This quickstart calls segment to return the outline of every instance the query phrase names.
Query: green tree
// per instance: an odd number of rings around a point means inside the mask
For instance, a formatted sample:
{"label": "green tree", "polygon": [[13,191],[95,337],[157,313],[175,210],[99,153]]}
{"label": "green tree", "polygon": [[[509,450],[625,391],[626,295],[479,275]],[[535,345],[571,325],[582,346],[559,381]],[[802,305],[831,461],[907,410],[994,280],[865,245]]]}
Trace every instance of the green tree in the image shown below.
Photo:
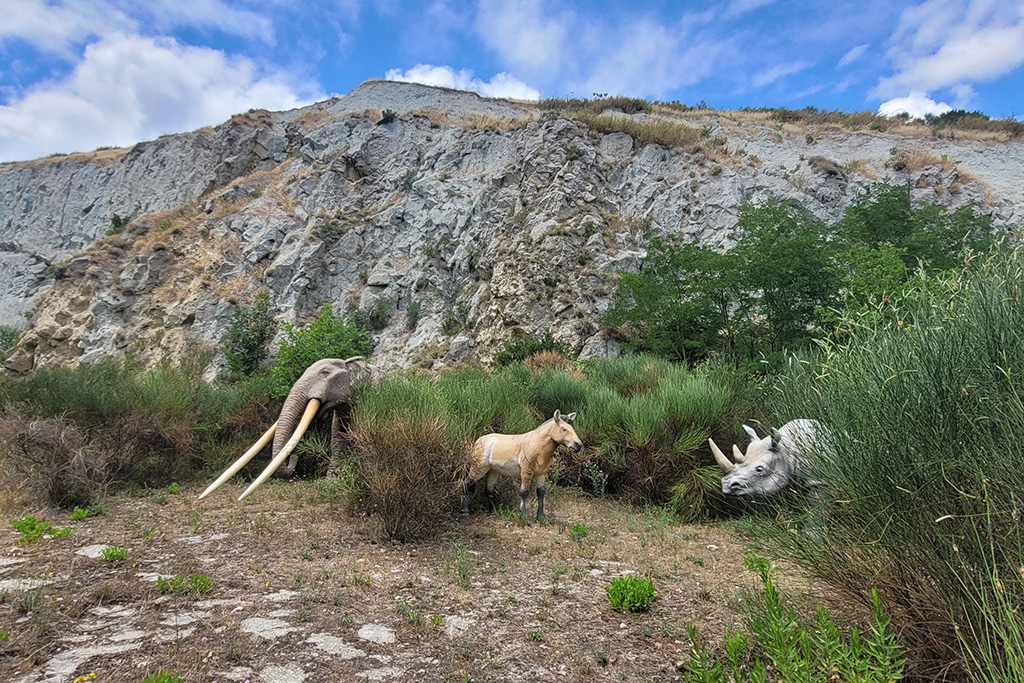
{"label": "green tree", "polygon": [[650,352],[671,360],[691,363],[701,360],[719,348],[733,344],[736,337],[731,327],[737,300],[741,298],[740,277],[736,260],[727,254],[721,254],[709,248],[693,244],[678,246],[665,237],[652,237],[649,243],[648,253],[638,273],[621,273],[613,303],[603,320],[605,324],[626,329],[629,336],[625,346],[639,352]]}
{"label": "green tree", "polygon": [[811,337],[821,321],[823,312],[838,303],[841,283],[836,270],[828,227],[806,215],[797,208],[774,202],[760,206],[744,205],[738,223],[737,245],[731,253],[739,260],[742,270],[742,284],[754,301],[750,311],[753,334],[758,336],[760,344],[752,344],[752,348],[773,352],[804,343]]}
{"label": "green tree", "polygon": [[285,335],[278,352],[277,361],[271,369],[274,379],[274,395],[285,396],[293,384],[312,363],[324,358],[346,358],[354,356],[369,356],[373,349],[373,344],[366,331],[350,321],[345,315],[334,315],[331,303],[324,303],[317,317],[304,327],[297,326],[287,323],[283,324]]}
{"label": "green tree", "polygon": [[255,372],[268,354],[268,345],[277,329],[277,321],[273,318],[269,296],[265,291],[257,295],[254,305],[247,308],[237,310],[233,315],[221,341],[230,372],[235,377],[248,376]]}

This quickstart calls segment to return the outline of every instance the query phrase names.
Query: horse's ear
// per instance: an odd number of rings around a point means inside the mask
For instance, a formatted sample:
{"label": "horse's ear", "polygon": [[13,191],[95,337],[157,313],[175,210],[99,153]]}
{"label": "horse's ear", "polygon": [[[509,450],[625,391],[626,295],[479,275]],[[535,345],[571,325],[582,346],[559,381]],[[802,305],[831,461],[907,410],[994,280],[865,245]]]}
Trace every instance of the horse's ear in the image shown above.
{"label": "horse's ear", "polygon": [[560,410],[556,409],[554,413],[553,418],[556,422],[561,420],[562,418],[560,411]]}
{"label": "horse's ear", "polygon": [[578,413],[574,412],[567,415],[563,416],[563,420],[570,423],[574,420],[577,414]]}

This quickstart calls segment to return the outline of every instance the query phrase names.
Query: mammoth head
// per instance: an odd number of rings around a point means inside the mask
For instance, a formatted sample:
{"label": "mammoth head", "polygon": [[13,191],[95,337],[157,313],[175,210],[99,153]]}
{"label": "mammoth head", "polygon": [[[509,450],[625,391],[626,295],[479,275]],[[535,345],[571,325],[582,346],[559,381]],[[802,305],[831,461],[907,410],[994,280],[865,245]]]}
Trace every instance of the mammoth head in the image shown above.
{"label": "mammoth head", "polygon": [[360,355],[347,359],[322,359],[312,364],[293,385],[286,398],[278,419],[249,450],[200,495],[200,499],[206,497],[243,467],[250,460],[273,438],[272,459],[269,465],[241,496],[239,500],[243,499],[280,468],[285,459],[292,455],[288,463],[281,469],[280,476],[291,476],[297,463],[297,457],[292,451],[318,413],[332,411],[349,401],[353,387],[378,384],[382,377],[381,371],[375,366],[368,364]]}
{"label": "mammoth head", "polygon": [[785,488],[790,482],[791,464],[780,450],[781,442],[779,433],[775,432],[763,438],[758,437],[756,432],[749,426],[743,425],[744,430],[750,435],[751,441],[745,453],[741,452],[738,446],[733,445],[733,460],[729,459],[718,447],[713,440],[709,438],[709,444],[716,461],[723,470],[722,487],[723,493],[733,495],[771,495]]}

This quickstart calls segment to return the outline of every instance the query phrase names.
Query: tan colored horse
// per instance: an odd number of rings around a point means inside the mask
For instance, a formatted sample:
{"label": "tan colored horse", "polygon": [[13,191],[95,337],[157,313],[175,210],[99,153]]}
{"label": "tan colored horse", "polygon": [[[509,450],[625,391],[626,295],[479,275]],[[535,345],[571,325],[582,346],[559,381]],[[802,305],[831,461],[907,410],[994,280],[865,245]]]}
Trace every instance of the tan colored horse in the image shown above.
{"label": "tan colored horse", "polygon": [[563,415],[557,409],[553,417],[530,432],[515,435],[491,434],[481,437],[474,444],[470,471],[463,484],[462,515],[469,515],[468,497],[472,492],[476,482],[487,476],[486,492],[491,513],[496,511],[494,487],[500,475],[520,479],[521,517],[526,520],[526,503],[532,484],[536,482],[538,503],[537,520],[543,520],[545,516],[544,509],[545,482],[556,447],[563,445],[578,453],[583,445],[570,423],[577,413]]}

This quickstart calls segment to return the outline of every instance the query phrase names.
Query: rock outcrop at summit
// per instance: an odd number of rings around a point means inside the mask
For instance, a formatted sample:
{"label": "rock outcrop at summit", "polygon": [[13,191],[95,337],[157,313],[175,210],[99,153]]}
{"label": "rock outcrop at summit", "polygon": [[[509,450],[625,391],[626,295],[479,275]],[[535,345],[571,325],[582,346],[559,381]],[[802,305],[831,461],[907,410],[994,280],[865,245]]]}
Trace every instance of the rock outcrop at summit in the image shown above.
{"label": "rock outcrop at summit", "polygon": [[[878,179],[911,184],[916,201],[977,206],[1001,230],[1020,224],[1024,192],[1014,180],[1024,171],[1024,143],[949,139],[779,124],[754,113],[658,110],[629,117],[692,128],[698,135],[686,146],[641,145],[625,130],[597,132],[582,121],[528,104],[484,99],[474,94],[403,83],[369,82],[342,97],[290,112],[250,111],[214,128],[161,138],[132,147],[0,166],[0,323],[27,328],[6,366],[15,371],[130,355],[145,362],[172,361],[205,348],[215,350],[233,312],[267,290],[280,320],[305,323],[328,301],[339,311],[373,308],[384,325],[374,333],[376,363],[433,366],[474,356],[487,357],[512,335],[551,331],[583,357],[617,352],[617,345],[599,325],[619,271],[638,268],[651,229],[711,245],[727,247],[742,203],[776,199],[794,202],[818,218],[836,218]],[[382,124],[385,109],[398,115]]]}

